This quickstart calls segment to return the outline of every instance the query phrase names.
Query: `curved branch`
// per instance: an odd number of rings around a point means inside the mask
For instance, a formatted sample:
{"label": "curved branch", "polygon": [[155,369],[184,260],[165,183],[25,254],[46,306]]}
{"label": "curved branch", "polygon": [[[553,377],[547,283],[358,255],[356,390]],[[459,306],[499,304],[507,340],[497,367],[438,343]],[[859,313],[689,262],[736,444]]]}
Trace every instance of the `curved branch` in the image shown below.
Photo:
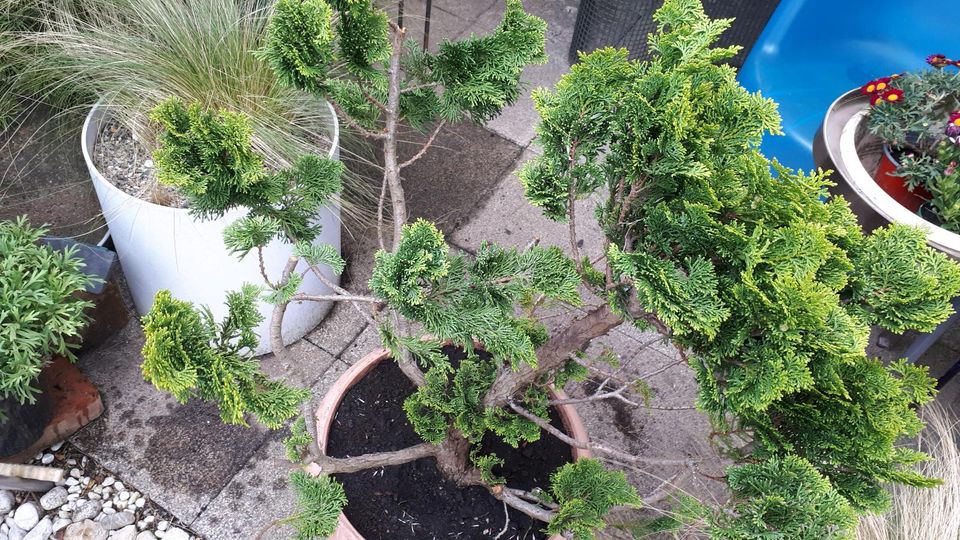
{"label": "curved branch", "polygon": [[686,459],[653,458],[629,454],[598,443],[586,442],[579,441],[567,435],[538,416],[510,401],[509,406],[513,411],[534,423],[549,433],[567,444],[578,448],[591,450],[603,454],[620,461],[635,464],[670,466],[683,466],[692,467],[696,460]]}
{"label": "curved branch", "polygon": [[433,143],[441,129],[446,125],[446,121],[444,120],[439,122],[428,139],[417,153],[411,158],[399,165],[399,169],[402,169],[411,165],[423,156]]}
{"label": "curved branch", "polygon": [[336,458],[328,456],[317,456],[305,466],[305,471],[312,475],[350,473],[376,468],[395,465],[399,465],[420,459],[435,456],[438,450],[436,446],[430,443],[422,443],[401,450],[386,452],[371,453],[358,456],[343,458]]}

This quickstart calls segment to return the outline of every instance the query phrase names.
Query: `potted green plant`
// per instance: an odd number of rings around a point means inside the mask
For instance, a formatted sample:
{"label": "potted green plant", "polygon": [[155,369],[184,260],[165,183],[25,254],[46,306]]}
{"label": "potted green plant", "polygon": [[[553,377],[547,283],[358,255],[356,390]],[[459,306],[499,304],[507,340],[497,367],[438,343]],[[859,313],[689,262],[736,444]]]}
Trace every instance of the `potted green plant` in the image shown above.
{"label": "potted green plant", "polygon": [[[304,152],[336,160],[339,156],[339,124],[329,105],[311,94],[279,84],[269,66],[252,53],[262,46],[269,12],[259,0],[214,0],[184,4],[178,0],[152,0],[145,2],[104,2],[97,0],[79,0],[75,2],[40,2],[32,30],[9,33],[11,49],[32,52],[21,71],[27,76],[52,83],[37,89],[37,100],[74,98],[81,103],[96,102],[83,124],[81,150],[138,312],[145,315],[157,291],[167,289],[195,302],[209,304],[219,317],[226,291],[259,278],[261,266],[279,273],[293,249],[279,240],[240,260],[224,249],[221,239],[224,228],[243,213],[243,209],[226,207],[215,214],[187,206],[187,196],[157,176],[152,154],[157,148],[157,125],[149,119],[150,110],[170,96],[245,115],[265,174],[290,166]],[[296,340],[318,323],[332,306],[326,302],[292,305],[285,329],[287,340]],[[315,220],[323,227],[318,237],[339,250],[342,203],[337,195],[316,210]],[[304,290],[321,295],[330,290],[312,275],[305,276]],[[261,302],[258,307],[266,316],[272,307]],[[265,325],[257,331],[266,336],[270,329]]]}
{"label": "potted green plant", "polygon": [[60,252],[38,242],[45,232],[43,228],[33,228],[22,218],[15,221],[0,221],[0,307],[0,428],[0,457],[13,456],[30,447],[40,437],[51,418],[52,408],[48,395],[38,389],[37,382],[43,369],[56,357],[74,358],[72,351],[76,340],[87,321],[83,311],[93,304],[77,297],[91,280],[82,270],[83,263],[75,256],[72,247]]}
{"label": "potted green plant", "polygon": [[895,221],[924,226],[930,231],[930,244],[956,257],[960,254],[960,178],[956,171],[960,158],[960,73],[956,68],[960,63],[938,53],[926,58],[932,69],[889,76],[870,81],[857,90],[840,97],[830,108],[824,123],[825,152],[815,148],[819,166],[837,169],[843,183],[837,190],[852,200],[858,214],[864,216],[866,226]]}
{"label": "potted green plant", "polygon": [[[461,489],[480,487],[518,516],[536,520],[551,534],[593,539],[611,508],[661,500],[657,492],[641,497],[621,474],[590,458],[562,464],[550,478],[527,490],[502,474],[519,446],[550,437],[606,460],[639,468],[674,468],[679,475],[703,475],[695,460],[633,454],[604,442],[573,435],[550,423],[550,406],[570,404],[549,394],[600,361],[583,354],[590,342],[624,323],[653,329],[674,343],[697,377],[701,409],[709,415],[734,464],[723,478],[733,497],[721,508],[685,499],[680,513],[654,524],[661,528],[692,527],[715,538],[850,538],[859,513],[884,510],[889,501],[884,483],[930,486],[938,482],[909,469],[923,454],[894,446],[901,437],[916,435],[923,426],[914,409],[931,399],[933,383],[923,368],[900,361],[886,366],[864,353],[870,326],[928,329],[950,315],[949,299],[960,290],[960,266],[925,245],[923,232],[898,224],[864,235],[843,198],[827,198],[825,173],[801,174],[772,163],[757,151],[763,134],[780,128],[775,103],[738,86],[733,69],[715,63],[736,53],[738,47],[710,47],[731,21],[711,21],[695,0],[667,0],[657,12],[649,62],[630,61],[626,50],[603,49],[585,56],[552,90],[535,91],[542,155],[531,160],[520,175],[528,199],[549,218],[570,224],[568,255],[557,246],[505,247],[486,243],[473,255],[452,251],[435,225],[422,220],[409,224],[394,145],[398,121],[489,116],[516,97],[520,68],[543,55],[543,22],[524,13],[518,0],[508,0],[505,18],[493,34],[441,45],[436,55],[402,47],[404,30],[368,1],[281,0],[275,7],[265,54],[283,81],[321,93],[341,92],[354,98],[342,113],[384,144],[384,193],[390,196],[392,233],[377,256],[366,296],[339,289],[319,299],[351,302],[379,329],[386,353],[376,351],[348,371],[315,413],[309,404],[288,441],[288,457],[303,466],[290,477],[302,508],[288,520],[302,538],[354,538],[380,516],[358,515],[350,528],[340,511],[352,512],[341,485],[345,474],[432,459],[424,464]],[[230,316],[218,324],[203,310],[163,293],[145,320],[144,373],[155,385],[185,399],[195,395],[218,402],[226,421],[243,422],[247,411],[273,427],[293,416],[306,392],[263,380],[246,352],[252,347],[250,304],[262,286],[232,294]],[[407,447],[332,457],[323,450],[342,391],[388,355],[411,386],[402,407],[419,440]],[[602,262],[581,257],[573,202],[593,194],[602,197],[596,215],[605,236]],[[253,216],[225,238],[229,246],[243,253],[278,232],[276,224]],[[297,274],[288,271],[264,287],[277,306],[272,325],[278,332],[285,302],[309,298],[296,292]],[[550,332],[539,319],[544,303],[583,304],[586,313]],[[344,266],[329,250],[302,250],[311,268]],[[600,390],[580,401],[626,398],[633,380]],[[355,78],[344,84],[326,78],[340,51]],[[506,444],[500,453],[484,451],[487,436]]]}

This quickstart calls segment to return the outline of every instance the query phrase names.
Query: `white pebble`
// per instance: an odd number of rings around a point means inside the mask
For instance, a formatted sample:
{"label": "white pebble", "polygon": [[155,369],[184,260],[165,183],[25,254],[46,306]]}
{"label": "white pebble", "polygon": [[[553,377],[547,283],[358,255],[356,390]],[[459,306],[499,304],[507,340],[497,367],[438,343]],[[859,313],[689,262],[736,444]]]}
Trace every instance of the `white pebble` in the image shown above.
{"label": "white pebble", "polygon": [[69,501],[78,501],[80,498],[80,493],[69,493],[67,497],[68,502]]}
{"label": "white pebble", "polygon": [[110,476],[108,476],[103,480],[102,485],[102,486],[107,487],[113,485],[116,481],[114,477]]}
{"label": "white pebble", "polygon": [[69,487],[73,486],[78,485],[79,481],[76,478],[72,477],[68,477],[65,481],[65,485]]}
{"label": "white pebble", "polygon": [[130,492],[121,492],[118,497],[120,501],[126,501],[130,499]]}
{"label": "white pebble", "polygon": [[123,483],[119,481],[115,482],[115,483],[113,487],[118,491],[125,491],[125,487]]}
{"label": "white pebble", "polygon": [[142,508],[144,507],[146,503],[146,499],[144,498],[140,498],[136,500],[135,505],[138,508]]}
{"label": "white pebble", "polygon": [[53,454],[44,454],[41,459],[41,463],[44,465],[48,465],[52,463],[55,459]]}
{"label": "white pebble", "polygon": [[159,530],[159,529],[154,532],[154,533],[157,538],[163,538],[165,535],[166,534],[164,530]]}
{"label": "white pebble", "polygon": [[102,513],[108,515],[114,514],[118,511],[117,510],[111,507],[109,507],[105,505],[103,509],[102,508]]}
{"label": "white pebble", "polygon": [[28,531],[34,527],[40,520],[41,511],[33,502],[27,502],[20,505],[15,512],[13,519],[14,523],[23,530]]}
{"label": "white pebble", "polygon": [[61,441],[50,447],[51,452],[56,452],[60,450],[65,442]]}
{"label": "white pebble", "polygon": [[77,462],[75,459],[71,458],[66,461],[67,465],[68,465],[72,466],[77,464]]}
{"label": "white pebble", "polygon": [[81,478],[82,475],[81,471],[77,468],[72,468],[69,473],[70,477],[77,479]]}
{"label": "white pebble", "polygon": [[165,531],[169,526],[169,522],[165,520],[163,520],[157,523],[157,530],[161,531]]}
{"label": "white pebble", "polygon": [[82,487],[78,484],[73,484],[75,485],[71,485],[68,489],[68,493],[74,494],[78,494],[82,489]]}
{"label": "white pebble", "polygon": [[101,494],[100,494],[96,492],[92,492],[88,494],[88,498],[95,500],[99,500],[102,498]]}

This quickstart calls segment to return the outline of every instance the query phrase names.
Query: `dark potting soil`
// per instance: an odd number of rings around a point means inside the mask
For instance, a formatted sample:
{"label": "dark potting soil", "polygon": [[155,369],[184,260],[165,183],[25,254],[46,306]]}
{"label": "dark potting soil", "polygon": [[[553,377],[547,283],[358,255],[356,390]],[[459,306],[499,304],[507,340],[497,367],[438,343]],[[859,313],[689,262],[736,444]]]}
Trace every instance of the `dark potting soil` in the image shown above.
{"label": "dark potting soil", "polygon": [[[431,457],[402,465],[335,476],[344,486],[349,503],[343,511],[359,533],[369,540],[483,539],[496,537],[505,526],[504,505],[480,486],[462,489],[442,477]],[[414,392],[414,387],[393,361],[384,361],[347,392],[331,428],[327,450],[329,455],[336,457],[395,450],[421,443],[422,439],[415,433],[402,408],[403,401]],[[505,465],[493,471],[508,479],[508,486],[528,490],[535,487],[548,488],[550,474],[572,458],[570,447],[545,433],[539,441],[515,449],[489,434],[480,445],[484,453],[492,452],[505,459]],[[509,528],[499,539],[544,539],[543,523],[509,509]],[[443,351],[456,363],[465,357],[463,351],[447,346]],[[552,413],[552,423],[562,429],[559,419]]]}

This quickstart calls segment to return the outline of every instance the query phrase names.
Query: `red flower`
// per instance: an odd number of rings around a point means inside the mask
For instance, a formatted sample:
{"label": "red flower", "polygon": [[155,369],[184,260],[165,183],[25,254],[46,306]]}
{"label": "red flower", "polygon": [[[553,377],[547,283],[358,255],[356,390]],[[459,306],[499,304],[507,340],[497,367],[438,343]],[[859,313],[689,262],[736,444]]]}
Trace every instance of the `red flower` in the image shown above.
{"label": "red flower", "polygon": [[899,89],[891,88],[881,94],[884,101],[893,103],[897,102],[902,101],[903,97],[903,91]]}
{"label": "red flower", "polygon": [[874,93],[878,90],[876,88],[877,82],[876,80],[872,80],[861,87],[860,92],[864,95],[869,95]]}
{"label": "red flower", "polygon": [[884,77],[876,80],[875,83],[876,91],[881,93],[889,88],[889,82],[893,79],[890,77]]}
{"label": "red flower", "polygon": [[871,98],[870,102],[871,106],[876,106],[882,103],[896,103],[903,100],[903,91],[895,88],[889,88],[885,91],[875,93]]}
{"label": "red flower", "polygon": [[942,54],[931,54],[926,58],[926,62],[930,65],[937,68],[942,68],[954,62],[948,59]]}
{"label": "red flower", "polygon": [[948,123],[953,125],[960,126],[960,111],[953,111],[952,113],[951,111],[948,121]]}

